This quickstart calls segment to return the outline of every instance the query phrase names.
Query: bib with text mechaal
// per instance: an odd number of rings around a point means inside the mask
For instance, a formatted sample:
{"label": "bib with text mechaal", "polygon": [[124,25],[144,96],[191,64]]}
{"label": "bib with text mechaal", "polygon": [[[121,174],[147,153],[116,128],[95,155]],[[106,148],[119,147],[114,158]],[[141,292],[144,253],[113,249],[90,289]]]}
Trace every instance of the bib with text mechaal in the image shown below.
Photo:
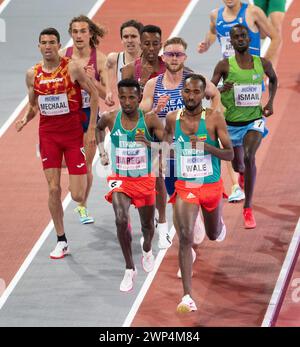
{"label": "bib with text mechaal", "polygon": [[62,115],[70,113],[68,98],[66,93],[61,93],[63,94],[49,95],[39,95],[38,98],[38,103],[40,111],[41,114],[45,116],[51,116]]}

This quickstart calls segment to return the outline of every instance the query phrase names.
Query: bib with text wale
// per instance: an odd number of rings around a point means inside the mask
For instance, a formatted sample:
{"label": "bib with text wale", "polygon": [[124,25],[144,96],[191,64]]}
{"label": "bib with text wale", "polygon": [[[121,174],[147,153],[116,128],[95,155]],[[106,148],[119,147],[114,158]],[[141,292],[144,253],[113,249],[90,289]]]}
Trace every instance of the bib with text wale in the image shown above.
{"label": "bib with text wale", "polygon": [[145,170],[147,167],[147,155],[146,148],[144,147],[136,147],[134,148],[116,148],[116,153],[115,151],[116,159],[116,168],[119,170],[127,170],[125,171],[134,170],[132,171],[139,170]]}
{"label": "bib with text wale", "polygon": [[64,94],[48,95],[39,95],[38,98],[38,103],[40,111],[41,114],[45,116],[53,116],[66,114],[70,113],[68,98],[66,93],[62,93]]}
{"label": "bib with text wale", "polygon": [[81,89],[82,101],[82,108],[89,108],[90,106],[90,96],[85,90]]}
{"label": "bib with text wale", "polygon": [[240,84],[242,85],[234,85],[234,90],[235,106],[246,107],[259,106],[261,101],[262,93],[262,85],[260,84],[246,85]]}
{"label": "bib with text wale", "polygon": [[224,58],[227,58],[231,56],[235,55],[235,52],[233,47],[230,41],[230,37],[228,36],[224,36],[219,40],[221,40],[221,44],[222,54]]}
{"label": "bib with text wale", "polygon": [[181,176],[187,178],[202,178],[207,177],[213,174],[213,169],[212,164],[211,155],[192,156],[186,155],[188,156],[181,156]]}

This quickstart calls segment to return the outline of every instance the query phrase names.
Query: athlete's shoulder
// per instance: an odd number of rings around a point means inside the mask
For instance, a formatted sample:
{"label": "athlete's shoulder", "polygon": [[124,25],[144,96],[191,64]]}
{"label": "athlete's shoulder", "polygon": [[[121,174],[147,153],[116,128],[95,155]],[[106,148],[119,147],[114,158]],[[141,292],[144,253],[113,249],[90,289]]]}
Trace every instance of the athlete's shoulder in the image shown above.
{"label": "athlete's shoulder", "polygon": [[212,22],[216,22],[216,21],[218,14],[219,8],[217,8],[213,9],[210,13],[210,19]]}

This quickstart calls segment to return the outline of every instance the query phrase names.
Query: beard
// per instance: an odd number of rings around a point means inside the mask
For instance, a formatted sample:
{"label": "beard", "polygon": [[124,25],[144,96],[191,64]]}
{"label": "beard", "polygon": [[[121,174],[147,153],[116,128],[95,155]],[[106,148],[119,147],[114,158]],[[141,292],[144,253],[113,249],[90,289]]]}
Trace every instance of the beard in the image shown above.
{"label": "beard", "polygon": [[175,73],[183,69],[184,68],[184,64],[182,63],[180,64],[176,67],[173,66],[173,65],[165,63],[166,67],[167,70],[172,73]]}
{"label": "beard", "polygon": [[201,106],[201,101],[200,103],[192,105],[185,104],[186,111],[187,109],[189,112],[193,112],[194,111],[200,106]]}

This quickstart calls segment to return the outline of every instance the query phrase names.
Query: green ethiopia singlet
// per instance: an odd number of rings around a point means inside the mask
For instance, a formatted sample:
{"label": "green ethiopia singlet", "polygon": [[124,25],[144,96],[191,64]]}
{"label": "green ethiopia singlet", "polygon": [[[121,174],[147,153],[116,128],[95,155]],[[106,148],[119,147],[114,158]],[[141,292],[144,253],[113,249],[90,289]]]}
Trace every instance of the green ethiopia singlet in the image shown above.
{"label": "green ethiopia singlet", "polygon": [[122,176],[131,177],[140,177],[151,173],[151,148],[135,141],[135,136],[137,132],[142,132],[148,141],[153,141],[146,125],[142,111],[139,108],[139,118],[135,127],[131,130],[127,130],[123,128],[121,120],[122,111],[119,111],[116,118],[115,123],[111,132],[111,144],[112,171]]}
{"label": "green ethiopia singlet", "polygon": [[233,82],[234,84],[233,88],[229,91],[222,93],[221,98],[222,103],[226,109],[224,114],[227,122],[245,122],[261,118],[262,116],[261,98],[262,92],[262,86],[264,71],[260,57],[253,55],[254,69],[241,69],[236,60],[235,56],[232,57],[228,58],[229,66],[229,71],[227,79],[223,82]]}
{"label": "green ethiopia singlet", "polygon": [[[203,184],[218,182],[220,179],[220,159],[201,149],[192,149],[189,137],[182,131],[180,123],[180,116],[183,110],[178,110],[175,129],[175,142],[176,150],[177,172],[178,181],[179,180],[189,181],[195,183]],[[213,142],[208,133],[205,122],[205,110],[203,110],[196,135],[200,140],[218,148],[220,148],[218,140]]]}

